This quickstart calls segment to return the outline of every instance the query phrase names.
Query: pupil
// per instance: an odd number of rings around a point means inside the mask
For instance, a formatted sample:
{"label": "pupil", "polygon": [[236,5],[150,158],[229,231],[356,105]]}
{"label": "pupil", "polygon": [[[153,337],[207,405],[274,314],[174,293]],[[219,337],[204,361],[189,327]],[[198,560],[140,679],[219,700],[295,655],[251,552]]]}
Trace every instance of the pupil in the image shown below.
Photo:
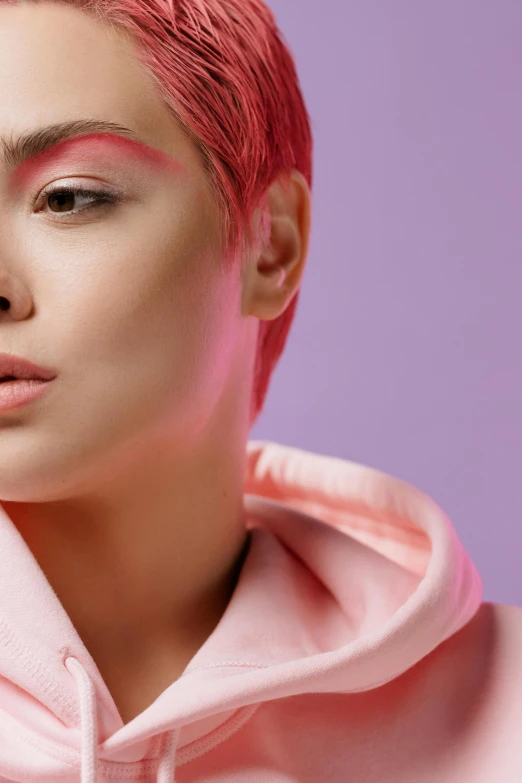
{"label": "pupil", "polygon": [[59,206],[64,207],[63,211],[68,211],[73,209],[72,205],[67,207],[68,202],[74,202],[74,194],[63,192],[61,193],[54,193],[49,196],[49,204],[51,207],[51,200],[56,200],[59,202]]}

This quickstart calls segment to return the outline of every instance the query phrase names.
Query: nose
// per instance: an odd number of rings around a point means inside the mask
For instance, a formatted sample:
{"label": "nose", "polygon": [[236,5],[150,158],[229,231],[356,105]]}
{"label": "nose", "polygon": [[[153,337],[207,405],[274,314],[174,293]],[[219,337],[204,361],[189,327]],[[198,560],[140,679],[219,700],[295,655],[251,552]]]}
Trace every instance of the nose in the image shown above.
{"label": "nose", "polygon": [[33,307],[33,299],[20,274],[11,273],[5,270],[0,270],[0,322],[6,319],[2,315],[2,313],[7,313],[7,318],[15,320],[22,320],[28,317],[32,313]]}

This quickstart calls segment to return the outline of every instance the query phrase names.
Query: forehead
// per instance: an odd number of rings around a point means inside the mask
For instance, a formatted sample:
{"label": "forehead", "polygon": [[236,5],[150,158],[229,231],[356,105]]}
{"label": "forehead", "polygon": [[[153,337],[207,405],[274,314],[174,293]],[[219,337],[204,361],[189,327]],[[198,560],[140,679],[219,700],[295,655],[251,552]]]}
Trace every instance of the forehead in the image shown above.
{"label": "forehead", "polygon": [[42,2],[31,5],[24,3],[13,6],[0,3],[0,137],[17,137],[36,128],[88,117],[108,120],[132,128],[145,144],[177,157],[181,161],[194,165],[198,163],[197,153],[192,143],[175,120],[159,92],[153,78],[139,60],[129,37],[114,30],[80,10],[67,5]]}

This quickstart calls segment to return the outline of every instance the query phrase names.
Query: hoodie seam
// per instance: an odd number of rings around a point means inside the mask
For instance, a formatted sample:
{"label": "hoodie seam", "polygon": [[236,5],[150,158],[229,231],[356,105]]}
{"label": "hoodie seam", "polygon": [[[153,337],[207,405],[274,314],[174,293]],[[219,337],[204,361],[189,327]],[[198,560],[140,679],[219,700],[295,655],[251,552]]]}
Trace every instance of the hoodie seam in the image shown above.
{"label": "hoodie seam", "polygon": [[0,710],[3,714],[3,719],[10,723],[10,728],[20,737],[26,742],[55,760],[63,762],[74,769],[78,769],[74,762],[74,754],[78,752],[73,749],[65,749],[63,744],[59,744],[51,740],[42,739],[36,731],[22,723],[0,705]]}
{"label": "hoodie seam", "polygon": [[79,721],[79,714],[75,707],[67,697],[49,671],[45,666],[23,642],[21,642],[10,626],[4,620],[0,620],[0,642],[7,649],[11,648],[13,656],[19,661],[26,672],[34,679],[43,685],[45,692],[49,695],[59,714],[63,718],[65,713],[65,717],[69,719],[77,726]]}
{"label": "hoodie seam", "polygon": [[[62,708],[58,710],[62,715],[65,708],[67,717],[73,721],[75,731],[79,726],[79,713],[56,682],[47,668],[17,636],[7,622],[0,620],[0,643],[14,655],[28,674],[42,684],[54,704]],[[211,732],[178,751],[178,757],[183,764],[198,758],[223,742],[243,725],[241,718],[245,712],[254,707],[253,713],[262,703],[252,705],[246,705],[238,710],[224,723]],[[0,709],[10,722],[14,731],[21,739],[52,758],[67,765],[72,769],[79,770],[75,758],[78,751],[74,749],[65,749],[63,745],[42,738],[30,728],[20,722],[0,705]],[[106,760],[100,760],[101,768],[110,775],[114,763],[118,767],[127,763],[127,768],[132,774],[132,765],[138,765],[138,770],[142,773],[154,772],[157,765],[157,759],[143,759],[135,762],[113,762]],[[226,661],[204,665],[183,673],[181,677],[200,670],[227,667],[268,668],[268,665],[241,661]],[[194,746],[186,761],[184,751]],[[219,737],[217,742],[211,741],[214,736]],[[203,748],[198,752],[199,743]],[[246,721],[251,716],[247,714]],[[235,726],[237,720],[239,725]]]}
{"label": "hoodie seam", "polygon": [[179,750],[176,760],[176,768],[183,766],[196,760],[222,745],[243,728],[254,715],[264,704],[264,701],[259,703],[247,705],[237,710],[222,724],[208,734],[195,740]]}
{"label": "hoodie seam", "polygon": [[244,661],[223,661],[216,663],[208,664],[189,669],[182,673],[182,675],[178,678],[181,679],[193,673],[193,672],[216,668],[235,667],[265,669],[271,666],[268,664],[263,664]]}
{"label": "hoodie seam", "polygon": [[[78,758],[81,751],[73,748],[65,749],[63,745],[50,740],[44,740],[32,729],[30,729],[0,707],[1,710],[11,723],[11,729],[27,743],[54,760],[64,764],[74,771],[79,771]],[[138,777],[140,774],[156,772],[159,760],[150,758],[131,762],[112,762],[108,760],[98,759],[99,770],[108,777],[117,777],[112,771],[119,769],[128,773],[118,777]]]}
{"label": "hoodie seam", "polygon": [[[212,731],[180,748],[176,755],[176,768],[195,761],[226,742],[244,726],[264,703],[260,702],[254,705],[250,704],[238,709],[222,724]],[[27,743],[49,757],[64,764],[75,771],[79,771],[78,760],[79,749],[65,749],[63,745],[59,745],[53,741],[43,739],[30,728],[20,722],[0,705],[0,710],[10,724],[10,728]],[[148,774],[156,774],[160,760],[148,758],[135,761],[112,761],[105,759],[97,759],[99,772],[109,778],[117,779],[136,778]]]}

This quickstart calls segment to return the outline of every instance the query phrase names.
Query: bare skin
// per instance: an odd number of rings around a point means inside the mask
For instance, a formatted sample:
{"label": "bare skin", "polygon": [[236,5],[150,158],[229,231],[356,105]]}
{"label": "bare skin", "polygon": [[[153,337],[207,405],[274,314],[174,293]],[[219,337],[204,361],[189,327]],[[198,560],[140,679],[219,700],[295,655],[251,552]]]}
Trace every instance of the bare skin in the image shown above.
{"label": "bare skin", "polygon": [[[112,160],[109,153],[75,162],[66,158],[36,176],[32,190],[71,183],[88,188],[103,183],[123,192],[126,202],[75,216],[66,223],[50,199],[37,214],[25,188],[15,195],[10,189],[6,162],[0,157],[0,294],[10,302],[9,310],[0,311],[0,349],[57,369],[58,376],[43,399],[0,415],[0,495],[3,507],[24,538],[98,666],[125,724],[147,707],[180,674],[220,620],[231,597],[249,542],[244,524],[243,483],[258,319],[275,319],[287,306],[302,280],[310,233],[310,195],[304,178],[295,171],[288,193],[275,182],[270,189],[271,236],[241,266],[226,270],[218,240],[219,216],[195,149],[171,117],[127,39],[116,37],[76,8],[45,4],[0,5],[0,136],[12,136],[63,120],[97,117],[133,128],[143,142],[181,162],[179,174],[157,171],[130,160]],[[72,201],[70,210],[81,210],[86,201]]]}

